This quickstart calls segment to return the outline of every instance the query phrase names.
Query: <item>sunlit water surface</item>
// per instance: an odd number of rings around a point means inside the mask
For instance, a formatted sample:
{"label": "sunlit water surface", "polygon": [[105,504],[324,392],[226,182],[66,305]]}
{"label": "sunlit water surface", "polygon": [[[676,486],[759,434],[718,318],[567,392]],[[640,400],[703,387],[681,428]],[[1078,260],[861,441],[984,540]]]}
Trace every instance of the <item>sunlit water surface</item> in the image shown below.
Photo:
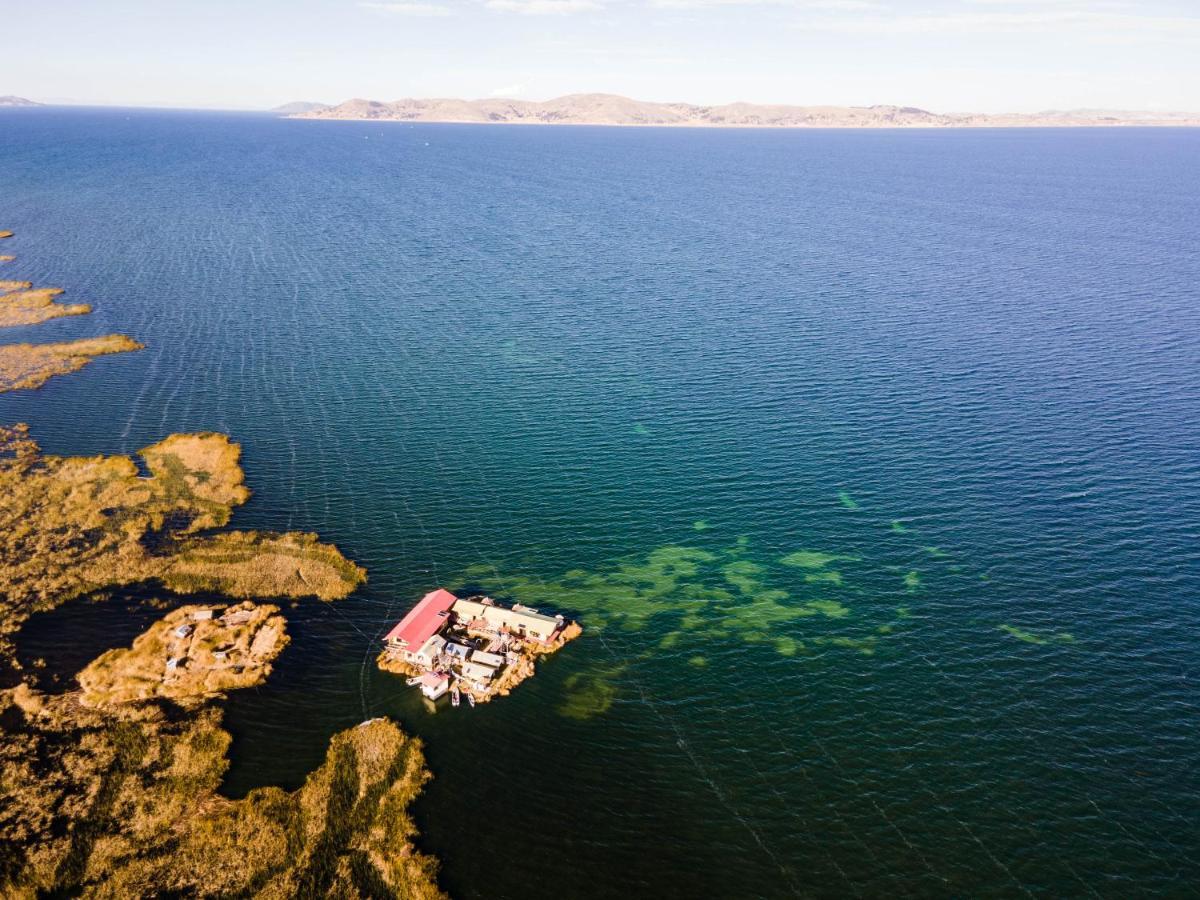
{"label": "sunlit water surface", "polygon": [[[50,453],[129,453],[175,430],[224,430],[241,442],[253,498],[234,520],[244,527],[316,530],[370,570],[370,585],[340,604],[303,603],[292,615],[293,641],[267,686],[231,697],[226,718],[235,735],[227,792],[301,783],[336,730],[386,714],[423,738],[435,777],[416,809],[424,846],[443,860],[443,885],[458,897],[1192,895],[1200,882],[1200,744],[1196,674],[1200,637],[1200,133],[1188,130],[826,132],[438,126],[288,121],[265,116],[106,110],[19,110],[0,114],[0,226],[15,230],[4,275],[62,287],[96,313],[11,332],[14,339],[58,339],[120,329],[149,347],[0,401],[0,421],[27,421]],[[428,711],[401,680],[374,670],[379,635],[421,594],[435,585],[475,588],[580,616],[588,632],[509,698],[478,709]],[[142,627],[132,591],[107,607],[65,607],[53,628],[30,626],[28,648],[65,673]]]}

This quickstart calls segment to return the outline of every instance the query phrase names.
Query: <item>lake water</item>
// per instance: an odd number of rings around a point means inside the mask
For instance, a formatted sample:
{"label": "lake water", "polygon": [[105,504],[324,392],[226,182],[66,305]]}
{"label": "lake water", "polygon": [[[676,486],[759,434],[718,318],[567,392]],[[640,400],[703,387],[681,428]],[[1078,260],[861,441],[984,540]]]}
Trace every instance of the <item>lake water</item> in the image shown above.
{"label": "lake water", "polygon": [[[289,121],[258,115],[51,109],[0,113],[0,227],[13,229],[3,276],[59,286],[97,311],[3,336],[41,341],[122,330],[149,347],[0,400],[0,421],[27,421],[50,453],[129,453],[176,430],[225,430],[241,443],[253,499],[233,520],[243,527],[316,530],[370,570],[370,585],[342,603],[304,603],[292,614],[293,641],[267,686],[230,697],[231,796],[265,783],[295,787],[321,759],[330,734],[374,715],[392,715],[424,740],[435,777],[416,807],[424,847],[442,859],[444,887],[462,898],[890,896],[1195,896],[1200,887],[1200,132],[1189,130],[752,131],[452,126]],[[410,689],[372,665],[381,633],[435,585],[465,586],[579,615],[588,632],[510,697],[478,709],[428,711]],[[106,612],[62,613],[102,649],[131,595]]]}

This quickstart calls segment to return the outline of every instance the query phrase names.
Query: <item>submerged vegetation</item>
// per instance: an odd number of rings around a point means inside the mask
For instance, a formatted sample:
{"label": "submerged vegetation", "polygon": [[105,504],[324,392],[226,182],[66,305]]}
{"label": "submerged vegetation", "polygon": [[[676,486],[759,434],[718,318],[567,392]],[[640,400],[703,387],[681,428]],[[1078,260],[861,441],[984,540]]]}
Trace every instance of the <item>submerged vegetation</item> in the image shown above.
{"label": "submerged vegetation", "polygon": [[[514,577],[503,580],[502,590],[531,603],[553,603],[587,615],[588,624],[598,630],[646,631],[653,625],[662,635],[659,643],[668,647],[685,638],[700,636],[756,643],[776,641],[788,627],[805,620],[840,620],[852,617],[852,609],[837,598],[806,593],[841,588],[841,581],[830,579],[798,590],[793,581],[783,587],[787,567],[795,567],[797,557],[803,557],[805,568],[823,568],[836,559],[857,563],[858,557],[802,551],[771,562],[748,559],[743,543],[724,550],[713,551],[681,545],[664,545],[642,558],[627,558],[598,571],[571,570],[556,579]],[[466,572],[464,581],[488,576],[483,567]]]}
{"label": "submerged vegetation", "polygon": [[567,697],[558,710],[569,718],[584,719],[610,711],[617,697],[617,684],[631,663],[665,650],[679,651],[691,667],[708,668],[708,659],[693,652],[697,645],[732,641],[760,646],[782,657],[811,656],[824,649],[849,650],[865,656],[874,655],[885,638],[901,635],[903,618],[892,607],[871,603],[834,563],[861,568],[859,555],[802,549],[776,558],[754,558],[749,538],[743,537],[721,550],[668,543],[641,557],[628,557],[594,571],[571,570],[553,579],[519,575],[497,581],[491,567],[469,568],[460,582],[483,586],[500,596],[510,594],[527,603],[553,605],[586,617],[590,633],[624,632],[650,634],[654,643],[632,659],[600,664],[566,678]]}
{"label": "submerged vegetation", "polygon": [[997,625],[999,630],[1023,642],[1038,645],[1044,645],[1052,642],[1063,643],[1073,643],[1075,639],[1072,634],[1065,632],[1060,632],[1049,634],[1040,634],[1008,624]]}
{"label": "submerged vegetation", "polygon": [[[780,658],[815,661],[828,652],[848,652],[863,659],[877,656],[892,642],[904,639],[924,617],[914,616],[912,602],[931,593],[927,580],[939,574],[956,577],[964,572],[951,553],[913,539],[904,565],[873,561],[858,550],[799,549],[779,555],[757,554],[751,536],[741,535],[723,547],[666,544],[642,556],[625,557],[593,570],[574,569],[549,578],[537,573],[503,576],[487,565],[468,568],[456,582],[501,596],[510,595],[532,604],[550,604],[587,618],[590,639],[599,639],[610,660],[601,659],[565,678],[566,696],[557,711],[572,719],[586,719],[610,712],[619,698],[621,683],[635,684],[638,664],[667,655],[696,670],[717,668],[720,656],[710,652],[724,643],[752,644]],[[1073,635],[1065,631],[1038,633],[1003,624],[998,630],[1029,644],[1074,643]],[[878,525],[892,535],[909,535],[917,530],[888,519]],[[605,634],[624,639],[619,646],[606,640]]]}

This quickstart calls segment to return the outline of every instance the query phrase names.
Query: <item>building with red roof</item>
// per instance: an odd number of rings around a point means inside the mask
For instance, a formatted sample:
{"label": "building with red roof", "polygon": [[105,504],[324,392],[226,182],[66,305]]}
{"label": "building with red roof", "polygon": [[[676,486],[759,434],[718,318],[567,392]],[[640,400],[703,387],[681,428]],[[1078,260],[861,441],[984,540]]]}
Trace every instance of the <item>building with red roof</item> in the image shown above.
{"label": "building with red roof", "polygon": [[432,637],[441,631],[450,622],[451,608],[457,600],[455,595],[443,589],[438,589],[425,595],[409,613],[385,635],[384,640],[389,648],[414,654]]}

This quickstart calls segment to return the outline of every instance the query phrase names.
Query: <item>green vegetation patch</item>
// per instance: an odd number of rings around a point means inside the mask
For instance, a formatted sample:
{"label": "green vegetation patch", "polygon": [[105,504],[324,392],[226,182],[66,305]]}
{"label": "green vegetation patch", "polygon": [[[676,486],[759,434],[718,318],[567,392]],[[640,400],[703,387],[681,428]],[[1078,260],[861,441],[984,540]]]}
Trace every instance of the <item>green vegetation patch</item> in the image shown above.
{"label": "green vegetation patch", "polygon": [[829,618],[843,618],[850,614],[850,610],[842,604],[833,600],[812,600],[805,603],[805,608],[819,614]]}
{"label": "green vegetation patch", "polygon": [[210,706],[194,707],[187,716],[156,703],[123,704],[107,710],[88,710],[68,696],[48,697],[22,687],[0,693],[0,714],[13,727],[0,734],[0,762],[7,777],[0,786],[7,834],[20,840],[5,840],[5,864],[0,870],[0,896],[67,896],[148,898],[161,896],[250,897],[440,898],[433,860],[413,847],[415,829],[407,809],[428,777],[419,744],[386,720],[374,720],[334,736],[325,761],[296,792],[264,787],[235,802],[217,794],[228,763],[229,734],[222,729],[218,710]]}
{"label": "green vegetation patch", "polygon": [[[691,662],[715,640],[760,645],[786,658],[798,655],[808,644],[847,648],[865,654],[874,653],[881,637],[897,631],[900,613],[884,632],[876,630],[881,623],[855,614],[846,596],[831,599],[827,588],[847,589],[841,572],[828,568],[833,561],[858,562],[860,557],[805,548],[773,561],[752,558],[749,537],[724,550],[714,551],[678,544],[666,544],[642,556],[625,557],[594,570],[572,569],[555,578],[538,575],[499,576],[488,566],[474,566],[452,585],[469,583],[502,598],[558,610],[580,618],[591,635],[613,630],[647,634],[650,648],[685,651],[681,659]],[[561,712],[574,719],[598,715],[609,708],[616,693],[611,678],[599,669],[571,676]],[[818,586],[826,596],[808,592]]]}
{"label": "green vegetation patch", "polygon": [[142,478],[130,457],[60,457],[43,454],[22,425],[0,430],[0,586],[0,665],[12,656],[4,635],[14,632],[30,614],[105,588],[156,580],[178,591],[216,591],[236,597],[344,597],[365,579],[365,572],[311,534],[246,532],[203,533],[227,524],[234,508],[248,500],[237,445],[221,434],[173,435],[141,452],[151,476]]}
{"label": "green vegetation patch", "polygon": [[843,576],[839,571],[833,570],[829,570],[806,574],[805,579],[806,583],[821,584],[828,584],[840,586],[843,581]]}
{"label": "green vegetation patch", "polygon": [[766,571],[765,567],[748,560],[737,560],[722,566],[722,572],[726,581],[738,588],[741,593],[746,594],[753,593],[761,588],[760,576]]}
{"label": "green vegetation patch", "polygon": [[847,555],[833,554],[807,550],[792,552],[779,560],[783,565],[808,569],[822,569],[831,563],[843,561],[850,562],[860,562],[860,557]]}
{"label": "green vegetation patch", "polygon": [[618,694],[616,682],[628,667],[624,664],[605,667],[600,667],[587,671],[573,674],[566,679],[564,697],[558,708],[558,712],[565,717],[582,721],[605,714],[611,709]]}
{"label": "green vegetation patch", "polygon": [[1060,632],[1044,635],[1008,624],[997,625],[998,629],[1023,642],[1038,645],[1044,645],[1052,642],[1065,643],[1072,643],[1076,640],[1072,634],[1065,632]]}

